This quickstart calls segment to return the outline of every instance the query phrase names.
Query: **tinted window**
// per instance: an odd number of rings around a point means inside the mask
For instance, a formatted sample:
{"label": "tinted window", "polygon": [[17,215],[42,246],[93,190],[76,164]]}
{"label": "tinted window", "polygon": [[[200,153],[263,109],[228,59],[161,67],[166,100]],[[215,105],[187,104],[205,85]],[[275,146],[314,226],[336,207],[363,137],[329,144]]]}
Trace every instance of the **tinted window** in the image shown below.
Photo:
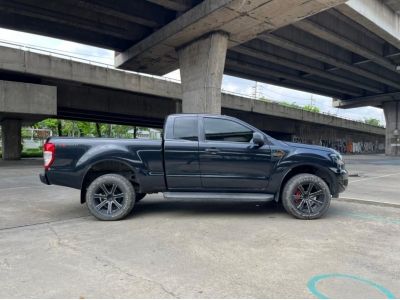
{"label": "tinted window", "polygon": [[212,118],[205,118],[204,120],[205,136],[206,140],[221,141],[245,142],[249,142],[252,140],[253,132],[252,130],[236,122],[228,120]]}
{"label": "tinted window", "polygon": [[198,122],[197,117],[180,117],[175,119],[174,124],[173,133],[174,131],[174,138],[177,139],[182,139],[196,141],[198,140]]}

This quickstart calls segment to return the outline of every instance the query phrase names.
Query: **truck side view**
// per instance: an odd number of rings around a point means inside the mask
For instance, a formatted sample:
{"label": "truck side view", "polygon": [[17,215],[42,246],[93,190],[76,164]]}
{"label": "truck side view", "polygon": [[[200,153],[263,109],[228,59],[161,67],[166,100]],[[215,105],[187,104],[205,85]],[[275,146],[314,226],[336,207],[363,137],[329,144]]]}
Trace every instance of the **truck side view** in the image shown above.
{"label": "truck side view", "polygon": [[92,214],[100,220],[118,220],[126,217],[146,194],[163,192],[166,199],[199,198],[240,200],[248,199],[281,201],[286,211],[295,217],[301,219],[317,219],[327,212],[332,197],[336,197],[347,188],[348,175],[341,155],[333,149],[317,146],[284,142],[277,140],[248,124],[235,118],[227,116],[194,114],[169,115],[165,121],[162,141],[94,138],[68,138],[52,137],[47,140],[44,146],[44,172],[39,176],[42,183],[65,186],[81,190],[81,203],[85,203]]}

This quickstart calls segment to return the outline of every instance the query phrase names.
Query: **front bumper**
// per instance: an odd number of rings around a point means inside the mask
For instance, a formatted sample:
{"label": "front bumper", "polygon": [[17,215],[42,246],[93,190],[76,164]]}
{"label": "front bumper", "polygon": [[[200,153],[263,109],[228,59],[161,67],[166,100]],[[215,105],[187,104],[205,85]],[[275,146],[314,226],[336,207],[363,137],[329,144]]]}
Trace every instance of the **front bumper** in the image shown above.
{"label": "front bumper", "polygon": [[337,194],[344,192],[348,185],[348,174],[347,170],[343,169],[341,169],[339,173],[336,174],[337,188]]}
{"label": "front bumper", "polygon": [[40,173],[42,174],[39,174],[40,181],[45,184],[50,185],[50,183],[45,173]]}

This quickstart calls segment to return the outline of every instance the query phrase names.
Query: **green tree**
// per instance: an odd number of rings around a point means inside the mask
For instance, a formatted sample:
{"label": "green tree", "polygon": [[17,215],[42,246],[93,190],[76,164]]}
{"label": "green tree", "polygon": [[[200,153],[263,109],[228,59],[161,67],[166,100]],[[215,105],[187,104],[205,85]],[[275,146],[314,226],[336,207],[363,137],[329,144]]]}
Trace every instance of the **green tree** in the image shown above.
{"label": "green tree", "polygon": [[95,123],[96,133],[97,137],[101,137],[102,136],[101,131],[101,124],[97,122]]}
{"label": "green tree", "polygon": [[77,123],[76,121],[76,126],[79,132],[79,136],[93,136],[94,134],[94,126],[92,123],[88,122],[86,122],[78,121]]}
{"label": "green tree", "polygon": [[33,126],[34,128],[43,129],[49,129],[53,131],[53,133],[58,133],[59,136],[60,134],[58,130],[58,120],[56,119],[46,119],[37,123]]}
{"label": "green tree", "polygon": [[280,103],[282,104],[282,105],[287,107],[299,109],[301,109],[303,108],[294,102],[290,103],[286,101],[284,101]]}
{"label": "green tree", "polygon": [[[57,119],[46,119],[42,121],[35,124],[33,128],[44,129],[49,129],[53,131],[53,134],[57,134],[60,136],[64,136],[83,137],[87,136],[106,137],[127,138],[131,138],[137,134],[128,133],[132,128],[135,128],[136,133],[140,130],[145,131],[149,128],[141,127],[134,127],[130,126],[126,125],[120,125],[104,123],[80,121],[65,120]],[[27,136],[31,133],[27,131],[23,133]]]}
{"label": "green tree", "polygon": [[320,109],[317,107],[313,105],[305,105],[303,108],[304,110],[317,113],[320,113]]}
{"label": "green tree", "polygon": [[374,126],[381,126],[380,122],[381,121],[375,118],[365,118],[364,121],[364,123]]}

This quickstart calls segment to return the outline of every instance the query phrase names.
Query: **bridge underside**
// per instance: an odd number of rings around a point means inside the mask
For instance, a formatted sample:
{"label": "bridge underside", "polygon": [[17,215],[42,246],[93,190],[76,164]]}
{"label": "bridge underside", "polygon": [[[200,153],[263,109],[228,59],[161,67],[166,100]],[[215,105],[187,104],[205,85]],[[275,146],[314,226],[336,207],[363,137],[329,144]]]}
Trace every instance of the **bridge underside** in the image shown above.
{"label": "bridge underside", "polygon": [[[227,50],[217,52],[218,60],[226,56],[225,73],[237,76],[324,95],[342,100],[341,107],[366,103],[381,106],[370,99],[400,99],[400,30],[391,28],[399,22],[399,15],[388,6],[377,0],[351,0],[345,4],[343,0],[331,0],[331,9],[326,0],[312,3],[308,8],[299,1],[249,1],[245,4],[238,0],[226,0],[218,2],[195,0],[144,0],[111,2],[106,0],[70,0],[48,1],[13,0],[0,2],[0,26],[13,29],[46,35],[111,49],[116,51],[116,65],[127,69],[161,75],[179,68],[179,50],[209,32],[222,31],[228,34]],[[286,9],[291,15],[286,24],[283,20]],[[261,21],[261,17],[272,24],[269,28]],[[211,18],[223,15],[222,21]],[[235,15],[241,13],[243,21]],[[145,58],[144,53],[155,56]],[[203,24],[204,29],[196,28]],[[258,28],[247,29],[252,25]],[[195,19],[187,20],[190,15]],[[254,24],[245,24],[252,20]],[[394,1],[387,1],[389,6]],[[233,26],[247,28],[238,29]]]}

